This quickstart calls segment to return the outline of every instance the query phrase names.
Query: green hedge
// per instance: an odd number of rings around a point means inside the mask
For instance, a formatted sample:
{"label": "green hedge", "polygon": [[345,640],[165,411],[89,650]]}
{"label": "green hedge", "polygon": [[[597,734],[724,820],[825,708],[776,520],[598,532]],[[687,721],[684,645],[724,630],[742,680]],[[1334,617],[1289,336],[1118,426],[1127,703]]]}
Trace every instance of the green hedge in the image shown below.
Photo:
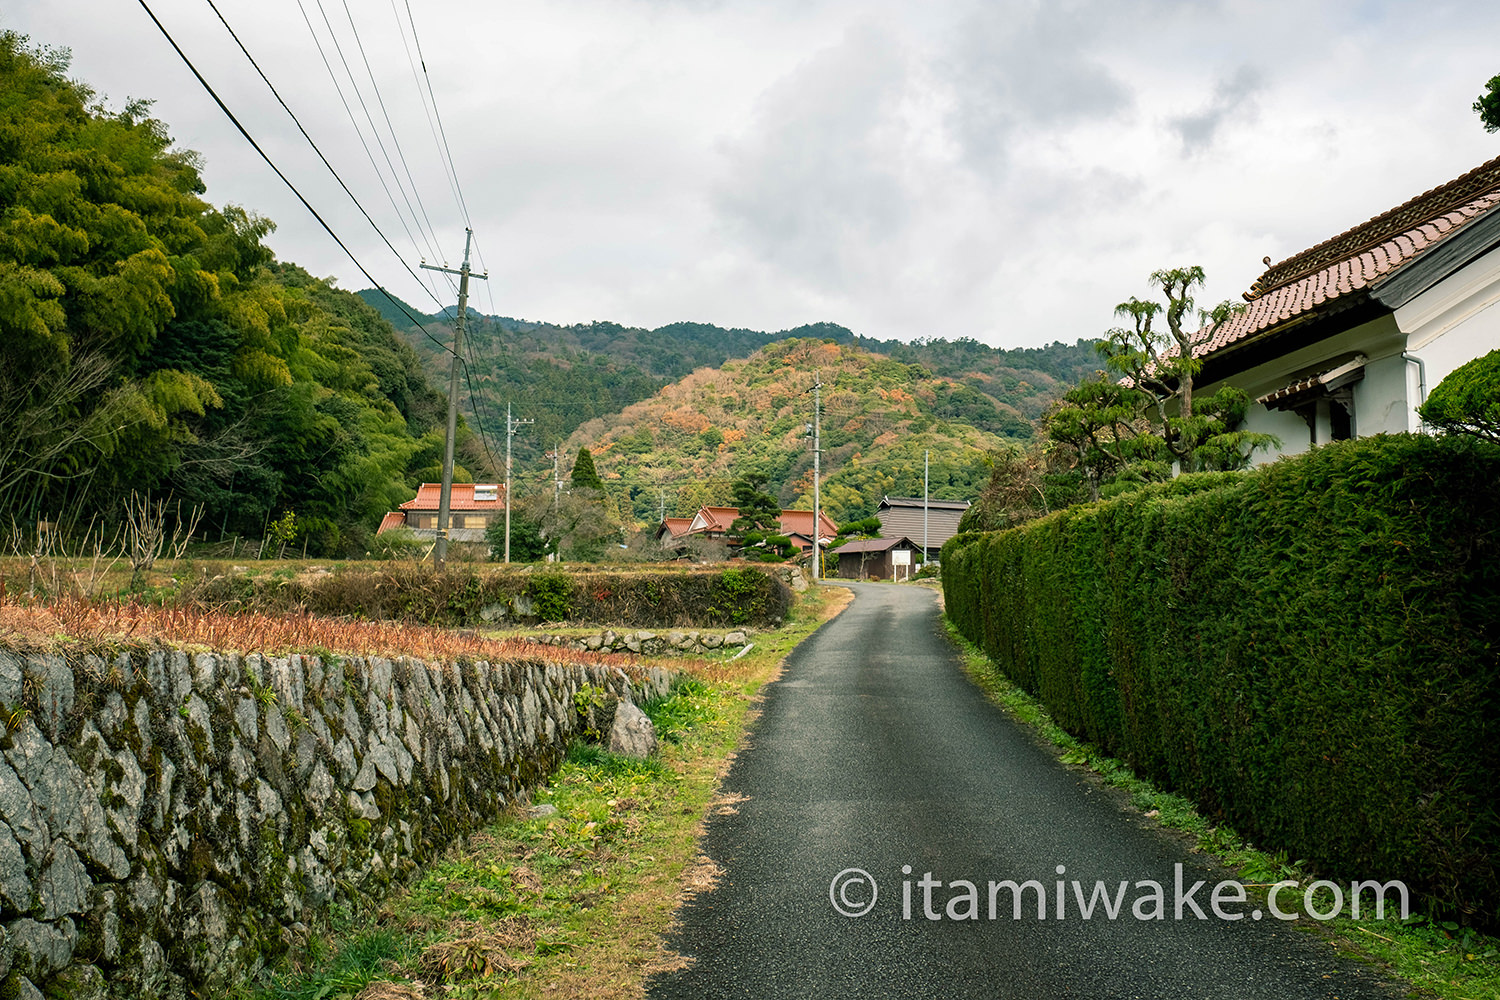
{"label": "green hedge", "polygon": [[774,573],[752,568],[606,571],[596,570],[478,570],[461,565],[436,574],[428,567],[410,565],[373,570],[366,566],[344,567],[328,573],[293,576],[235,574],[205,579],[183,590],[178,602],[230,611],[289,612],[405,621],[448,626],[484,626],[486,609],[505,608],[505,621],[515,623],[517,609],[529,606],[531,619],[660,628],[731,626],[773,627],[780,624],[792,605],[792,592]]}
{"label": "green hedge", "polygon": [[958,535],[943,548],[943,579],[948,615],[1013,681],[1042,699],[1060,725],[1186,795],[1270,849],[1284,849],[1341,878],[1403,879],[1431,905],[1493,921],[1500,915],[1500,796],[1500,448],[1467,439],[1400,435],[1338,443],[1243,474],[1195,475],[1109,501],[1070,509],[1009,532]]}

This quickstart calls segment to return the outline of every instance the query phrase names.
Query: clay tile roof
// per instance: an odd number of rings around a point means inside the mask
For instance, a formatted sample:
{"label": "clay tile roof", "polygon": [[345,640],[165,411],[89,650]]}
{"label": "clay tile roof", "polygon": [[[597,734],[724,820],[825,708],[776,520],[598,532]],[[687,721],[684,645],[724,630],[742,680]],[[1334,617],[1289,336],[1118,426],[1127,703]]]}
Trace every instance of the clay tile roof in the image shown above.
{"label": "clay tile roof", "polygon": [[972,502],[965,500],[956,501],[950,500],[929,499],[925,501],[923,497],[884,496],[878,506],[885,507],[909,507],[922,508],[925,504],[929,509],[967,510]]}
{"label": "clay tile roof", "polygon": [[704,520],[705,524],[704,530],[725,532],[730,531],[733,521],[740,517],[738,508],[705,506],[700,509],[698,516]]}
{"label": "clay tile roof", "polygon": [[[450,510],[481,510],[504,509],[504,485],[480,484],[461,484],[455,483],[451,485]],[[416,497],[400,505],[401,510],[435,511],[439,509],[441,489],[441,483],[423,483],[419,489]],[[476,493],[482,498],[476,500]]]}
{"label": "clay tile roof", "polygon": [[680,537],[688,533],[692,523],[693,518],[679,517],[666,517],[663,523],[672,538],[676,538]]}
{"label": "clay tile roof", "polygon": [[[812,538],[814,525],[813,512],[809,510],[796,510],[784,509],[781,515],[780,528],[783,534],[800,534],[808,538]],[[826,514],[820,511],[821,538],[831,538],[837,534],[837,526]]]}
{"label": "clay tile roof", "polygon": [[1209,331],[1193,352],[1200,358],[1354,294],[1393,274],[1434,245],[1500,206],[1500,158],[1496,158],[1452,181],[1427,192],[1356,227],[1270,267],[1244,296],[1249,303],[1245,310]]}
{"label": "clay tile roof", "polygon": [[377,535],[384,532],[400,528],[405,525],[405,515],[398,511],[394,512],[389,512],[385,514],[381,523],[377,530]]}

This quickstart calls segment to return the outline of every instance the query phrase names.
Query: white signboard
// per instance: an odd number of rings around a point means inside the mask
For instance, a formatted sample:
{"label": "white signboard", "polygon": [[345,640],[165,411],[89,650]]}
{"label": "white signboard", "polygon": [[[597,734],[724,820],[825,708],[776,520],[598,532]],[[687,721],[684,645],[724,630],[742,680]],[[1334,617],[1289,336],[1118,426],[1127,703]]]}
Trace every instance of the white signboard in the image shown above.
{"label": "white signboard", "polygon": [[909,550],[892,550],[892,566],[907,566],[911,565],[912,552]]}

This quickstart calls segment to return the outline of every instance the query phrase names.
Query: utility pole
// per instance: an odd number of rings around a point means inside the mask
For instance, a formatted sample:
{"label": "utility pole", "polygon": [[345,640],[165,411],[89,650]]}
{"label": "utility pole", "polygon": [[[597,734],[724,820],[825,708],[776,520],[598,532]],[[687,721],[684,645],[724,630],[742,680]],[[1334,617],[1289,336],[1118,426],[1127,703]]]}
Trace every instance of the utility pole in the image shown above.
{"label": "utility pole", "polygon": [[560,499],[561,483],[559,472],[559,458],[561,450],[561,442],[558,442],[552,456],[553,460],[554,496],[554,517],[556,514]]}
{"label": "utility pole", "polygon": [[820,399],[821,383],[819,374],[815,372],[814,394],[815,398],[815,415],[813,441],[814,471],[814,521],[813,582],[817,583],[821,576],[821,521],[820,498]]}
{"label": "utility pole", "polygon": [[[462,340],[466,318],[468,285],[471,275],[469,258],[472,230],[466,228],[465,252],[462,266],[459,270],[420,263],[421,268],[460,275],[457,316],[455,323],[448,401],[445,449],[436,537],[434,549],[434,566],[440,571],[446,562],[456,426],[458,382],[462,351]],[[472,275],[481,280],[487,280],[487,274]]]}
{"label": "utility pole", "polygon": [[507,402],[506,455],[506,477],[505,488],[506,492],[505,525],[504,562],[510,563],[511,501],[512,439],[517,427],[534,423],[533,419],[514,419],[511,415],[511,404]]}
{"label": "utility pole", "polygon": [[930,451],[924,449],[924,521],[922,562],[924,566],[928,559],[929,502],[929,461]]}

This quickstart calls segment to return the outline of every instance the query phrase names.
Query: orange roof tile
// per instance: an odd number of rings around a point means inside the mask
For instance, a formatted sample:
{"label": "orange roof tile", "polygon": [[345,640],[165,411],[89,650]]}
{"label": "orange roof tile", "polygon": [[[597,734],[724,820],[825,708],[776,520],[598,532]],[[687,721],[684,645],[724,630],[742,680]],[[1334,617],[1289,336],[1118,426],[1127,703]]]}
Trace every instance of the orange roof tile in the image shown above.
{"label": "orange roof tile", "polygon": [[687,534],[692,523],[693,518],[669,517],[664,519],[664,526],[673,538],[680,537]]}
{"label": "orange roof tile", "polygon": [[[456,484],[451,485],[450,510],[481,510],[504,509],[504,485],[472,484]],[[441,483],[423,483],[414,499],[400,505],[401,510],[438,511],[440,502]],[[493,491],[494,499],[475,499],[476,491],[483,492]]]}
{"label": "orange roof tile", "polygon": [[384,532],[400,528],[405,526],[405,515],[399,511],[386,513],[380,525],[377,530],[377,535]]}
{"label": "orange roof tile", "polygon": [[[703,521],[703,526],[698,530],[703,531],[729,533],[732,529],[732,524],[740,516],[739,509],[732,507],[713,507],[705,506],[700,509],[691,522]],[[810,510],[782,510],[779,529],[784,534],[800,534],[811,539],[813,532],[813,516]],[[822,526],[822,538],[833,538],[837,532],[837,525],[824,513],[820,511],[820,522]]]}
{"label": "orange roof tile", "polygon": [[[783,534],[800,534],[808,538],[812,538],[814,525],[813,512],[809,510],[782,510],[780,527]],[[833,538],[837,533],[837,526],[826,514],[820,511],[819,523],[822,529],[821,538]]]}
{"label": "orange roof tile", "polygon": [[[1195,356],[1204,357],[1290,321],[1308,316],[1387,278],[1438,243],[1500,206],[1500,158],[1495,159],[1446,184],[1431,190],[1340,235],[1269,267],[1245,296],[1250,304],[1241,312],[1213,328],[1199,332],[1201,339],[1194,347]],[[1177,354],[1175,345],[1165,353]]]}

